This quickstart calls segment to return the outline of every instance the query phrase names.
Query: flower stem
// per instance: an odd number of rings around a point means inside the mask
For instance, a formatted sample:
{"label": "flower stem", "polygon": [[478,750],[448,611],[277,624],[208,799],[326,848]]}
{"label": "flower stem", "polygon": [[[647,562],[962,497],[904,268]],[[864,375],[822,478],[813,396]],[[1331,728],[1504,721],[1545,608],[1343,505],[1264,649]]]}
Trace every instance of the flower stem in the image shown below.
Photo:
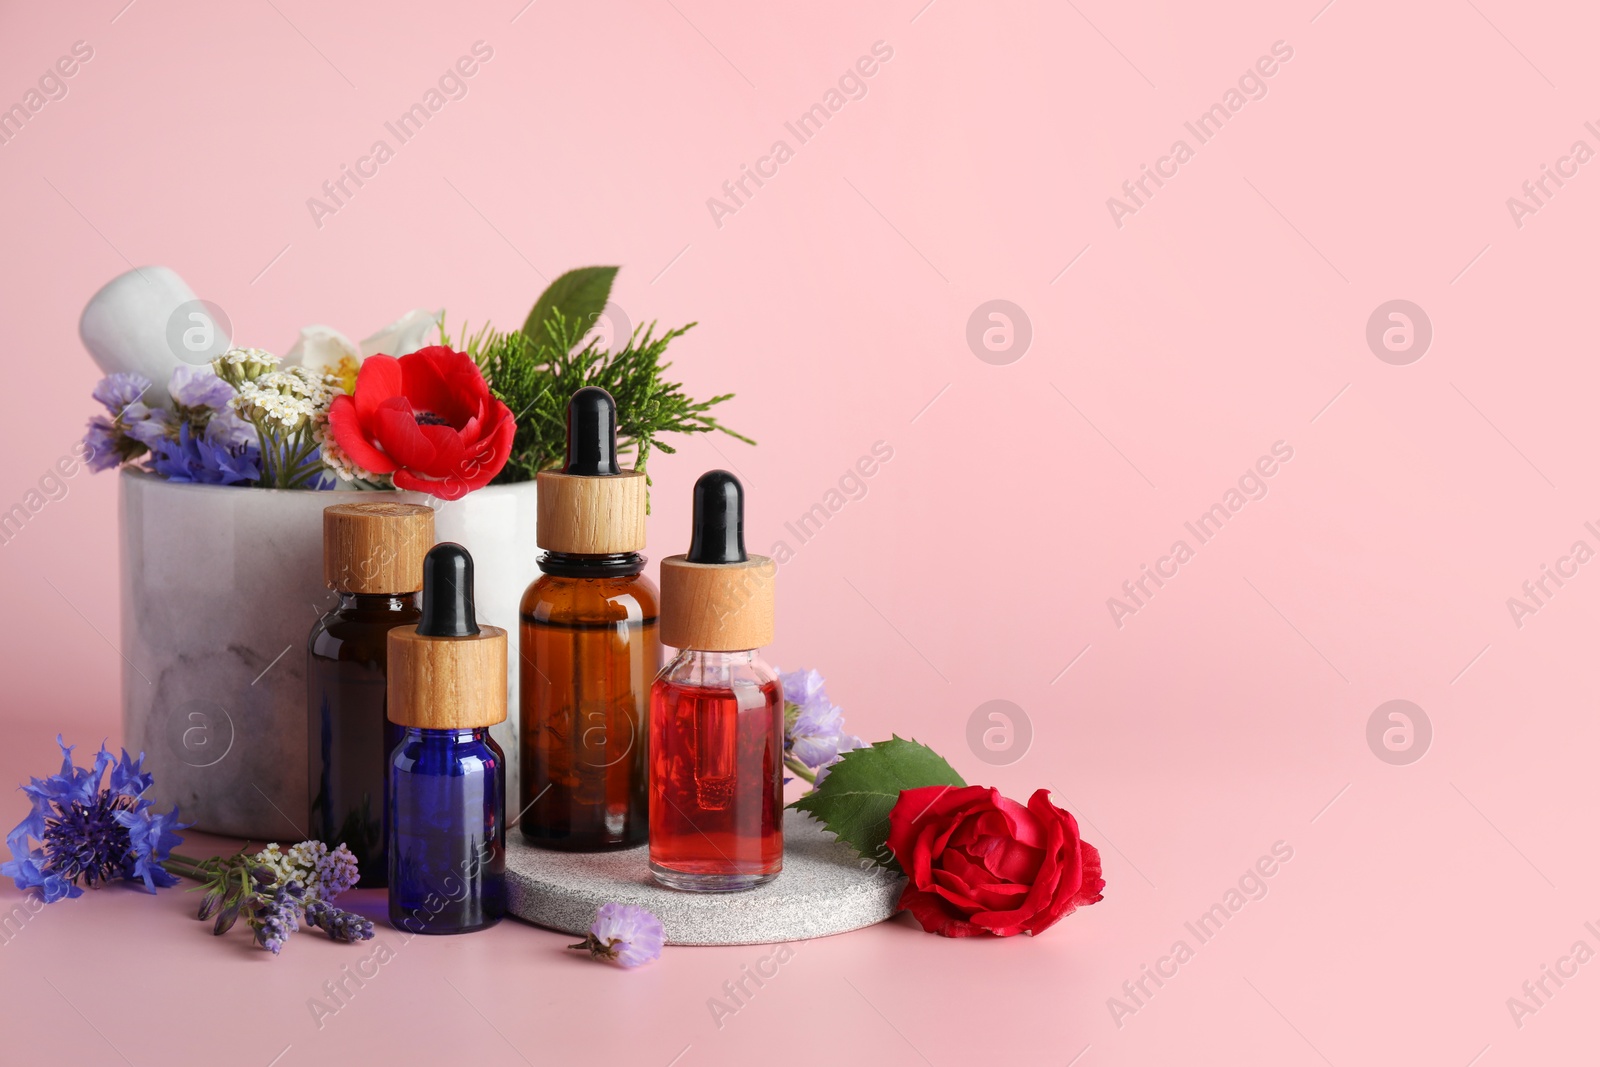
{"label": "flower stem", "polygon": [[172,852],[162,866],[171,873],[198,881],[207,881],[210,876],[203,866],[203,861]]}
{"label": "flower stem", "polygon": [[784,763],[785,767],[807,782],[815,786],[816,782],[816,772],[808,768],[795,757],[791,755],[785,757]]}

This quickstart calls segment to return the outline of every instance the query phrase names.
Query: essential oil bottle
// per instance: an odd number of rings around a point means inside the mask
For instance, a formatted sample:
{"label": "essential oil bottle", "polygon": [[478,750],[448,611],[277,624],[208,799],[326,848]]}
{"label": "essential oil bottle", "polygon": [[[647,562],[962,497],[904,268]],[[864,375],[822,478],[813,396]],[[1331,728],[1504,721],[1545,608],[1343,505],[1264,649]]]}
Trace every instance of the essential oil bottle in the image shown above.
{"label": "essential oil bottle", "polygon": [[401,731],[386,720],[387,633],[395,627],[417,623],[420,616],[415,594],[422,588],[423,558],[434,542],[434,511],[415,504],[373,503],[327,507],[323,512],[325,583],[339,594],[339,604],[312,627],[307,649],[310,835],[333,846],[344,843],[359,862],[362,888],[384,887],[387,871],[383,820],[386,766]]}
{"label": "essential oil bottle", "polygon": [[387,807],[389,818],[389,915],[394,927],[412,933],[443,934],[471,932],[494,924],[505,914],[505,757],[487,728],[505,720],[507,712],[507,631],[475,622],[473,559],[461,545],[443,542],[425,558],[421,618],[417,626],[398,628],[389,633],[389,718],[405,731],[391,758]]}
{"label": "essential oil bottle", "polygon": [[681,650],[654,681],[651,694],[649,867],[656,880],[670,887],[696,891],[736,891],[775,879],[782,867],[783,698],[778,673],[761,659],[758,650],[773,640],[775,566],[769,558],[746,554],[743,533],[743,488],[733,474],[715,469],[701,476],[694,487],[692,540],[689,553],[662,559],[662,642]]}
{"label": "essential oil bottle", "polygon": [[526,841],[546,849],[600,851],[642,845],[648,832],[646,788],[646,725],[650,684],[660,665],[656,589],[644,574],[646,479],[641,472],[619,469],[616,452],[616,405],[606,390],[590,387],[575,392],[568,405],[566,462],[560,470],[539,472],[537,544],[545,551],[538,562],[543,573],[526,591],[520,609],[521,828]]}

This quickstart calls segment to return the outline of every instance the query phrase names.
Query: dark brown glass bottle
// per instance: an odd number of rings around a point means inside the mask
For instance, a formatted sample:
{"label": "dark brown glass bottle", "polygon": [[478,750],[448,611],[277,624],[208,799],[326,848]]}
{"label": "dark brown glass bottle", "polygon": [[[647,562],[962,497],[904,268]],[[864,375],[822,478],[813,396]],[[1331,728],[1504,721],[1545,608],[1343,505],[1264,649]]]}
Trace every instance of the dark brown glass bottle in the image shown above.
{"label": "dark brown glass bottle", "polygon": [[642,472],[620,470],[615,459],[616,413],[613,399],[601,388],[585,388],[575,393],[568,407],[567,463],[561,470],[538,473],[538,545],[548,551],[539,559],[543,575],[527,589],[520,611],[521,831],[530,843],[555,850],[595,851],[638,846],[648,839],[647,718],[651,683],[660,666],[657,591],[643,571],[645,480]]}
{"label": "dark brown glass bottle", "polygon": [[387,720],[387,655],[389,630],[420,621],[416,592],[421,586],[421,560],[433,541],[433,510],[422,506],[382,503],[329,507],[324,513],[324,567],[327,584],[339,593],[340,603],[313,626],[307,646],[309,784],[312,838],[348,846],[360,865],[360,886],[368,888],[386,885],[385,775],[391,753],[405,732]]}
{"label": "dark brown glass bottle", "polygon": [[637,846],[647,840],[647,709],[651,683],[660,666],[657,589],[642,573],[644,558],[635,552],[598,557],[548,553],[540,560],[544,574],[530,586],[521,604],[522,802],[522,830],[527,841],[548,848],[588,851]]}

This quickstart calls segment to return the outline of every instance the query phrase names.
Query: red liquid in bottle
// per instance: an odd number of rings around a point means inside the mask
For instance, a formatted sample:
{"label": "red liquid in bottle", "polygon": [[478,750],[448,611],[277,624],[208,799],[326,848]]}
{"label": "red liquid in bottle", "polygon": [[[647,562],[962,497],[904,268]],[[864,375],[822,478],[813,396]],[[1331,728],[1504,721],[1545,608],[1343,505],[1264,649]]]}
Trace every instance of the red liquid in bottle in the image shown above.
{"label": "red liquid in bottle", "polygon": [[658,678],[652,687],[650,721],[650,865],[658,879],[672,886],[705,891],[746,889],[771,879],[782,869],[782,810],[783,708],[779,682],[736,683],[730,688],[687,685]]}

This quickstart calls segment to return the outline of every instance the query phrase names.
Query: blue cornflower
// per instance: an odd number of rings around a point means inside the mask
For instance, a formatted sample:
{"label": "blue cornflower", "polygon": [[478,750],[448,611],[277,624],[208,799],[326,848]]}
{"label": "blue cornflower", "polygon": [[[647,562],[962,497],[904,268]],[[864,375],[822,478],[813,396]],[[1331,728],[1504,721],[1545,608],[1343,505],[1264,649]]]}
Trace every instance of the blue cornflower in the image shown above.
{"label": "blue cornflower", "polygon": [[147,809],[117,811],[114,815],[115,821],[127,831],[134,862],[129,878],[143,881],[148,891],[177,885],[179,879],[162,866],[173,847],[181,842],[181,838],[174,832],[177,827],[176,810],[166,814],[157,813]]}
{"label": "blue cornflower", "polygon": [[[177,882],[162,866],[178,837],[177,807],[165,815],[152,813],[153,803],[144,797],[153,777],[142,770],[143,754],[135,761],[124,750],[116,760],[102,744],[91,768],[77,768],[72,759],[73,748],[57,737],[64,758],[61,772],[43,779],[33,778],[21,788],[32,804],[28,814],[6,839],[12,859],[0,865],[0,875],[11,877],[19,890],[36,890],[46,903],[82,895],[84,885],[92,888],[118,880],[142,881],[148,891]],[[102,784],[109,769],[110,784]]]}
{"label": "blue cornflower", "polygon": [[222,485],[249,484],[259,480],[259,446],[253,443],[232,444],[219,419],[214,421],[197,436],[186,422],[179,425],[177,435],[155,437],[150,441],[152,471],[170,481],[199,484]]}

